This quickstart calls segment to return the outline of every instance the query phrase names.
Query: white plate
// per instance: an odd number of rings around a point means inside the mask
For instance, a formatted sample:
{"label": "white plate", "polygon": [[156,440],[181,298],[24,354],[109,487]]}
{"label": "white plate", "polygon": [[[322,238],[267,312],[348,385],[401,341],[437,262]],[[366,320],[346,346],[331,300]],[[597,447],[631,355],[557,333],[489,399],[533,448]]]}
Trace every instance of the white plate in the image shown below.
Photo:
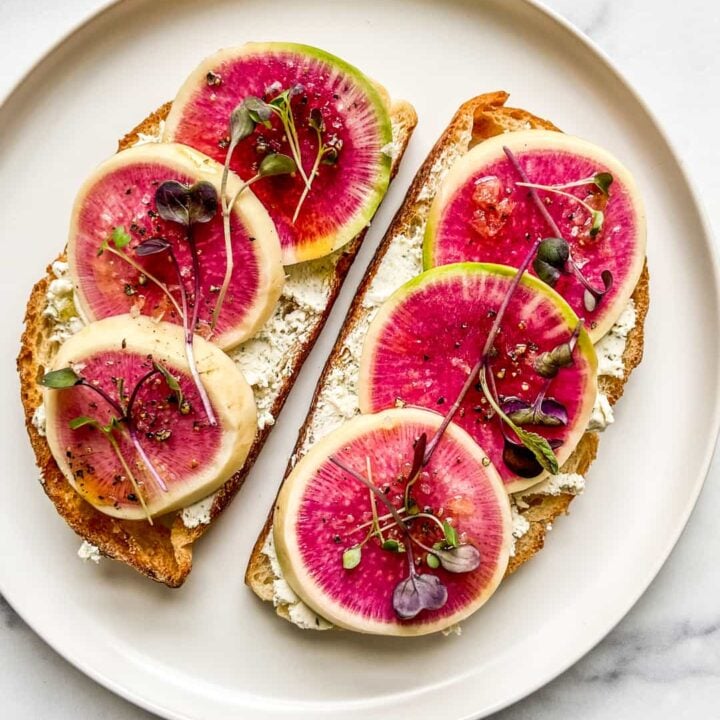
{"label": "white plate", "polygon": [[[212,0],[158,3],[136,0],[112,6],[66,39],[24,81],[0,110],[0,177],[5,268],[1,286],[3,369],[2,376],[4,500],[0,515],[0,587],[10,603],[45,640],[88,675],[125,697],[168,718],[379,718],[397,716],[452,719],[487,714],[519,698],[551,679],[598,642],[634,603],[661,566],[685,524],[707,469],[718,424],[718,306],[715,267],[707,229],[677,158],[643,104],[602,55],[564,23],[530,2],[335,1],[307,0],[301,4]],[[634,170],[647,202],[653,302],[647,325],[646,360],[634,376],[590,474],[588,491],[551,533],[546,551],[505,584],[489,604],[465,625],[462,637],[397,640],[361,637],[347,633],[302,633],[278,619],[243,586],[245,561],[275,492],[317,376],[362,271],[415,170],[459,103],[475,93],[502,88],[512,91],[512,103],[553,119],[560,127],[609,147]],[[33,281],[62,245],[74,192],[91,167],[115,150],[115,139],[174,93],[185,76],[206,53],[249,39],[287,39],[319,45],[352,61],[416,106],[421,120],[400,175],[372,229],[338,306],[266,449],[239,498],[196,551],[196,567],[184,588],[172,592],[117,564],[83,565],[75,555],[79,543],[43,495],[22,425],[13,366],[25,299]]]}

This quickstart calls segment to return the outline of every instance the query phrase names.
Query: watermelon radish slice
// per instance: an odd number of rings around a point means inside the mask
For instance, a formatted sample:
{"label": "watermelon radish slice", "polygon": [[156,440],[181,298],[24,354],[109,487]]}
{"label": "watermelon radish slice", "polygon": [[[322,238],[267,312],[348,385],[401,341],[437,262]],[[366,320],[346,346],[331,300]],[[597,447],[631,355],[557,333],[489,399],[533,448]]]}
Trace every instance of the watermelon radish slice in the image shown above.
{"label": "watermelon radish slice", "polygon": [[[189,298],[193,297],[193,276],[191,256],[184,226],[159,218],[155,201],[155,191],[164,181],[173,180],[189,185],[207,180],[219,191],[223,167],[197,151],[180,145],[153,143],[124,150],[103,163],[84,184],[75,200],[68,245],[68,258],[76,292],[76,306],[86,322],[134,311],[174,323],[182,323],[179,312],[152,277],[162,282],[179,302],[177,271],[166,252],[141,257],[135,248],[152,237],[163,237],[171,243]],[[235,204],[231,224],[231,234],[235,268],[224,304],[211,339],[223,349],[231,348],[255,334],[272,312],[281,292],[284,277],[277,234],[266,211],[251,191],[245,190]],[[219,211],[209,222],[194,227],[193,234],[200,259],[200,300],[198,334],[209,336],[210,321],[224,277],[226,257],[222,215]],[[113,248],[120,237],[127,243],[121,250],[149,274],[144,275],[134,266],[111,251],[99,252],[104,243]],[[240,188],[240,180],[231,174],[227,187]]]}
{"label": "watermelon radish slice", "polygon": [[[308,177],[318,152],[318,136],[310,124],[312,113],[320,113],[325,127],[323,138],[340,149],[333,165],[321,163],[297,218],[292,221],[305,184],[300,175],[265,178],[252,187],[273,218],[281,239],[284,264],[288,265],[326,255],[350,241],[369,223],[389,185],[391,158],[383,150],[392,140],[391,124],[385,100],[379,89],[357,69],[334,56],[316,48],[292,43],[250,43],[240,47],[225,49],[206,59],[188,78],[175,99],[165,126],[164,139],[194,147],[221,162],[225,162],[229,137],[229,122],[233,109],[248,97],[256,97],[269,102],[288,89],[301,86],[291,103],[303,167]],[[241,177],[247,180],[256,174],[259,163],[268,152],[279,152],[290,155],[287,134],[279,118],[273,116],[269,128],[261,124],[233,150],[230,167]]]}
{"label": "watermelon radish slice", "polygon": [[140,489],[141,498],[106,436],[89,423],[72,430],[71,424],[81,418],[92,418],[104,425],[120,414],[96,392],[80,384],[60,390],[44,388],[48,444],[61,471],[80,495],[104,514],[132,520],[147,518],[143,501],[150,516],[160,515],[198,501],[218,489],[245,461],[257,428],[255,403],[251,389],[230,358],[217,347],[197,337],[195,345],[198,366],[219,424],[210,427],[184,356],[182,329],[169,323],[123,314],[92,323],[63,343],[53,362],[52,371],[68,368],[125,407],[139,379],[160,364],[177,380],[182,394],[182,405],[162,374],[157,372],[140,386],[132,406],[132,417],[142,448],[165,488],[161,487],[131,441],[129,425],[121,420],[113,434]]}
{"label": "watermelon radish slice", "polygon": [[585,298],[585,289],[576,275],[568,271],[561,274],[554,287],[584,321],[594,343],[609,330],[627,305],[643,267],[646,243],[646,226],[643,205],[635,183],[629,171],[610,153],[586,141],[557,132],[529,130],[505,134],[482,142],[457,162],[445,179],[432,205],[424,242],[424,268],[467,261],[491,262],[518,267],[533,239],[556,235],[529,196],[528,188],[516,185],[522,180],[504,152],[504,147],[509,148],[532,183],[553,186],[589,180],[601,173],[610,173],[612,180],[606,195],[592,182],[562,189],[605,215],[599,232],[592,234],[593,217],[586,207],[565,195],[541,189],[536,191],[564,239],[569,243],[573,260],[589,284],[598,291],[604,289],[605,278],[612,277],[612,285],[592,311]]}
{"label": "watermelon radish slice", "polygon": [[[501,480],[481,448],[458,425],[450,424],[426,468],[411,490],[418,507],[446,521],[457,534],[459,542],[478,549],[481,563],[470,572],[452,572],[430,565],[427,552],[414,541],[431,548],[444,537],[436,522],[422,516],[407,524],[413,537],[412,550],[417,572],[435,577],[447,590],[447,600],[439,609],[423,610],[412,619],[401,620],[393,606],[393,592],[408,574],[408,558],[400,543],[409,544],[396,526],[384,531],[385,543],[400,545],[400,552],[384,549],[375,537],[364,543],[360,560],[352,570],[343,565],[347,550],[361,543],[372,517],[369,490],[332,461],[338,461],[366,476],[399,509],[405,502],[405,477],[413,460],[413,447],[423,433],[430,438],[443,422],[440,414],[409,408],[356,417],[314,445],[288,476],[279,496],[274,517],[274,541],[283,574],[297,595],[318,614],[340,627],[361,632],[388,635],[420,635],[439,631],[468,617],[491,597],[504,575],[509,556],[511,529],[509,506]],[[381,526],[393,523],[382,504],[376,503]]]}
{"label": "watermelon radish slice", "polygon": [[[496,314],[516,273],[514,267],[464,262],[428,270],[404,285],[382,305],[368,330],[360,360],[359,401],[361,412],[373,413],[400,403],[445,412],[454,402],[481,353]],[[574,349],[572,366],[561,368],[550,384],[534,367],[541,355],[569,341],[580,322],[566,302],[547,285],[526,273],[511,299],[494,346],[497,352],[492,358],[490,368],[501,404],[508,403],[507,413],[516,412],[533,404],[544,388],[547,412],[559,411],[565,422],[554,426],[531,423],[523,427],[544,436],[553,447],[560,466],[569,457],[587,427],[597,391],[597,358],[588,334],[581,329]],[[465,397],[454,420],[472,436],[496,466],[509,493],[535,485],[546,473],[532,471],[531,477],[522,476],[503,455],[508,449],[501,421],[492,410],[481,388],[476,385]]]}

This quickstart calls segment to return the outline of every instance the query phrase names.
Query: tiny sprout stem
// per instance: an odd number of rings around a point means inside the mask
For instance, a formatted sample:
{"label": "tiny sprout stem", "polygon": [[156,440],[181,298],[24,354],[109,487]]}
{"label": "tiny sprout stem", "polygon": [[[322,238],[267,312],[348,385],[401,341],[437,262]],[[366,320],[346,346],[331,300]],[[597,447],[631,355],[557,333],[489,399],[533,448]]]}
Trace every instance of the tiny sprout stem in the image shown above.
{"label": "tiny sprout stem", "polygon": [[[564,238],[557,224],[550,214],[540,197],[536,189],[536,185],[530,182],[529,178],[515,156],[509,148],[505,147],[503,149],[508,159],[515,170],[521,178],[522,182],[516,184],[527,188],[531,199],[554,235],[559,238],[564,239]],[[568,262],[575,276],[588,291],[596,295],[599,294],[584,277],[574,261],[569,243],[568,242],[569,253]],[[569,195],[580,202],[583,202],[571,195]],[[590,212],[596,212],[590,208]]]}
{"label": "tiny sprout stem", "polygon": [[[550,186],[539,184],[523,182],[519,182],[515,184],[522,187],[539,189],[548,192],[557,194],[571,199],[585,208],[591,215],[595,213],[595,209],[590,206],[587,202],[570,193],[564,191],[555,186]],[[573,187],[576,185],[570,185],[567,187]]]}
{"label": "tiny sprout stem", "polygon": [[225,246],[226,264],[224,279],[219,293],[217,301],[213,310],[210,328],[214,329],[217,323],[227,293],[234,269],[234,260],[232,247],[231,224],[232,210],[238,198],[242,192],[255,182],[261,178],[261,175],[257,174],[247,181],[243,183],[229,202],[227,199],[227,172],[224,171],[221,187],[221,198],[223,217],[223,226]]}
{"label": "tiny sprout stem", "polygon": [[[384,540],[378,519],[377,506],[374,494],[371,490],[370,495],[370,501],[373,518],[373,529],[377,533],[382,543]],[[366,462],[367,478],[370,483],[374,485],[372,474],[372,470],[370,457],[366,456]]]}
{"label": "tiny sprout stem", "polygon": [[134,426],[130,424],[129,431],[130,439],[138,455],[142,461],[146,469],[148,470],[154,481],[163,492],[167,492],[168,489],[166,484],[155,467],[153,463],[143,448]]}
{"label": "tiny sprout stem", "polygon": [[346,465],[334,456],[330,456],[329,461],[361,483],[366,487],[385,505],[396,522],[400,526],[407,532],[403,519],[399,514],[397,509],[379,489],[371,483],[361,474]]}
{"label": "tiny sprout stem", "polygon": [[271,105],[273,111],[279,117],[286,132],[288,144],[290,147],[292,155],[305,186],[309,189],[309,181],[302,164],[302,160],[291,108],[290,107],[290,100],[288,97],[285,102],[287,110],[285,111],[275,106]]}
{"label": "tiny sprout stem", "polygon": [[306,184],[300,197],[293,216],[292,223],[295,223],[299,215],[301,209],[308,195],[317,172],[323,155],[324,149],[320,130],[315,129],[318,139],[318,149],[314,163],[309,176],[309,184]]}
{"label": "tiny sprout stem", "polygon": [[153,526],[153,521],[139,485],[122,452],[111,430],[104,433],[108,440],[131,483],[144,511],[149,524]]}
{"label": "tiny sprout stem", "polygon": [[[373,525],[374,520],[370,520],[357,526],[350,532],[351,534],[357,532]],[[381,516],[378,516],[378,521],[383,522],[392,517],[391,513],[387,513]],[[398,508],[398,513],[402,514],[406,512],[406,507]],[[393,523],[393,527],[394,525],[397,523]]]}
{"label": "tiny sprout stem", "polygon": [[89,382],[82,377],[77,384],[89,388],[101,397],[121,416],[123,416],[124,412],[120,404],[117,402],[101,388]]}
{"label": "tiny sprout stem", "polygon": [[132,414],[135,402],[137,398],[139,391],[143,384],[151,378],[159,373],[158,369],[153,369],[140,378],[133,389],[127,404],[127,409],[124,418],[128,426],[131,441],[136,451],[143,463],[155,482],[163,492],[167,492],[168,489],[166,484],[142,446],[135,427]]}
{"label": "tiny sprout stem", "polygon": [[188,305],[187,294],[185,288],[178,261],[171,247],[168,250],[177,275],[181,294],[183,326],[185,337],[185,353],[190,372],[211,426],[218,425],[215,417],[206,391],[198,372],[194,355],[194,334],[188,323]]}
{"label": "tiny sprout stem", "polygon": [[[455,401],[428,445],[425,455],[423,464],[427,465],[441,438],[460,407],[467,394],[476,381],[478,375],[488,362],[492,348],[510,302],[526,271],[535,256],[542,239],[538,237],[533,243],[514,276],[512,281],[495,316],[494,320],[487,338],[480,358],[473,367]],[[505,148],[506,154],[511,152]]]}
{"label": "tiny sprout stem", "polygon": [[182,313],[180,306],[170,292],[165,283],[164,283],[145,269],[138,263],[125,253],[112,247],[108,244],[104,249],[125,261],[152,282],[165,294],[172,304],[179,317]]}

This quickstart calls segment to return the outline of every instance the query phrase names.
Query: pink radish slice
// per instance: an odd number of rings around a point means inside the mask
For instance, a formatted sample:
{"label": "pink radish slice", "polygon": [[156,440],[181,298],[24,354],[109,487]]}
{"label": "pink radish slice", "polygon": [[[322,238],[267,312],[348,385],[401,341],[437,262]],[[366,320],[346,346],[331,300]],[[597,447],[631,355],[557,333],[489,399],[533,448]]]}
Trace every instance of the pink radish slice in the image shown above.
{"label": "pink radish slice", "polygon": [[[171,179],[188,185],[203,180],[211,182],[219,192],[222,167],[194,150],[179,145],[154,143],[135,147],[117,154],[101,165],[86,182],[78,194],[73,212],[68,247],[70,268],[75,284],[78,309],[88,322],[131,311],[181,325],[181,318],[168,297],[149,276],[153,276],[165,284],[180,304],[178,276],[167,252],[140,258],[134,250],[143,241],[160,236],[170,241],[178,261],[186,291],[193,302],[193,275],[190,250],[184,227],[159,218],[155,202],[155,191],[162,182]],[[270,315],[279,297],[284,279],[277,234],[267,213],[250,191],[245,191],[235,206],[231,223],[234,270],[227,295],[214,332],[210,333],[210,321],[225,274],[226,256],[221,211],[208,223],[194,225],[192,231],[200,259],[200,300],[198,333],[210,338],[223,349],[231,348],[254,334]],[[114,232],[127,233],[131,242],[122,250],[150,274],[145,276],[129,263],[108,250],[98,254],[104,242],[112,246]],[[228,187],[238,189],[240,181],[232,175]]]}
{"label": "pink radish slice", "polygon": [[[428,568],[425,550],[413,546],[418,572],[435,574],[448,589],[447,603],[439,610],[423,610],[412,620],[400,620],[392,606],[394,587],[408,575],[407,554],[385,551],[375,538],[363,545],[361,562],[352,570],[343,569],[342,552],[362,540],[368,529],[356,530],[371,519],[369,490],[329,460],[331,455],[366,477],[369,459],[372,481],[397,508],[404,503],[403,473],[413,458],[413,444],[423,432],[430,438],[442,423],[441,415],[418,409],[393,409],[374,415],[358,416],[318,442],[298,464],[283,485],[274,519],[274,540],[283,573],[297,594],[321,616],[342,627],[362,632],[390,635],[419,635],[438,631],[468,617],[492,595],[503,576],[508,561],[510,542],[510,508],[500,479],[484,453],[460,427],[450,424],[424,472],[410,491],[421,509],[427,507],[454,526],[462,542],[474,545],[480,551],[480,567],[466,574]],[[444,536],[432,521],[421,519],[410,524],[412,535],[429,547]],[[397,528],[388,530],[386,537],[408,543]],[[378,502],[378,515],[388,514],[384,506]]]}
{"label": "pink radish slice", "polygon": [[[401,402],[445,413],[457,397],[472,367],[479,359],[494,317],[516,272],[512,267],[464,262],[428,270],[399,289],[381,307],[368,330],[361,358],[359,387],[360,407],[363,412],[376,412]],[[513,396],[532,403],[546,382],[534,369],[535,358],[569,339],[579,321],[565,301],[544,283],[526,274],[511,300],[494,347],[498,353],[490,362],[500,400]],[[561,403],[567,411],[567,425],[549,427],[530,425],[524,427],[560,444],[555,453],[560,465],[569,457],[586,428],[595,399],[597,360],[588,335],[582,330],[575,350],[573,366],[560,369],[545,396]],[[467,394],[454,420],[487,452],[510,493],[538,482],[544,475],[527,478],[519,477],[503,462],[504,439],[500,422],[478,385]]]}

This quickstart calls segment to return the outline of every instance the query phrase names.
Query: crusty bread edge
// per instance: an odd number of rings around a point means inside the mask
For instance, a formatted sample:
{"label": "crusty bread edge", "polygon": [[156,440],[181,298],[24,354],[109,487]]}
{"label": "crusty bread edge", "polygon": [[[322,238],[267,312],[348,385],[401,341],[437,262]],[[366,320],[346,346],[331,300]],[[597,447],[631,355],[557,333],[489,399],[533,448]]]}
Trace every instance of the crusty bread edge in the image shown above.
{"label": "crusty bread edge", "polygon": [[[525,110],[504,106],[509,96],[504,91],[479,95],[461,106],[420,167],[406,196],[367,270],[316,387],[307,418],[300,430],[292,458],[297,456],[309,428],[310,413],[317,403],[320,390],[341,354],[345,341],[357,323],[363,298],[395,236],[417,222],[416,211],[419,196],[431,175],[433,167],[447,148],[462,141],[471,130],[474,144],[495,135],[531,127],[559,131],[550,121],[535,116]],[[521,512],[529,522],[529,530],[515,542],[515,549],[508,566],[507,576],[513,573],[543,547],[548,529],[559,515],[567,514],[574,495],[566,493],[555,495],[527,494],[523,496],[529,507]],[[629,332],[623,356],[624,369],[623,378],[603,376],[599,383],[601,389],[613,406],[621,396],[629,376],[642,359],[644,340],[644,324],[649,305],[649,275],[646,265],[632,295],[636,311],[636,326]],[[264,601],[273,601],[273,574],[269,559],[262,551],[272,526],[272,507],[253,548],[245,574],[245,583]],[[598,432],[586,432],[575,450],[561,470],[585,475],[596,456],[599,443]],[[288,619],[288,606],[281,603],[275,609],[281,617]],[[290,473],[292,466],[289,462],[284,477]]]}
{"label": "crusty bread edge", "polygon": [[[45,439],[33,424],[33,414],[43,399],[37,383],[47,360],[49,325],[43,315],[48,287],[52,279],[52,266],[48,266],[45,276],[34,285],[27,304],[20,350],[17,362],[26,427],[41,475],[43,487],[59,513],[80,537],[98,547],[103,555],[123,562],[150,578],[171,587],[180,587],[192,568],[192,545],[208,529],[238,492],[259,454],[272,428],[270,424],[259,430],[243,468],[227,481],[217,495],[210,510],[210,522],[200,524],[193,528],[186,527],[179,514],[158,521],[152,526],[143,522],[122,520],[102,514],[79,496],[68,484],[54,460]],[[333,272],[328,302],[308,339],[293,358],[292,366],[271,409],[273,417],[278,416],[301,368],[324,326],[350,267],[364,239],[366,228],[342,250]],[[413,106],[403,100],[391,103],[390,112],[392,122],[402,128],[391,170],[394,177],[418,120]],[[118,143],[118,152],[134,145],[142,135],[154,135],[170,110],[171,103],[166,103],[124,136]]]}

